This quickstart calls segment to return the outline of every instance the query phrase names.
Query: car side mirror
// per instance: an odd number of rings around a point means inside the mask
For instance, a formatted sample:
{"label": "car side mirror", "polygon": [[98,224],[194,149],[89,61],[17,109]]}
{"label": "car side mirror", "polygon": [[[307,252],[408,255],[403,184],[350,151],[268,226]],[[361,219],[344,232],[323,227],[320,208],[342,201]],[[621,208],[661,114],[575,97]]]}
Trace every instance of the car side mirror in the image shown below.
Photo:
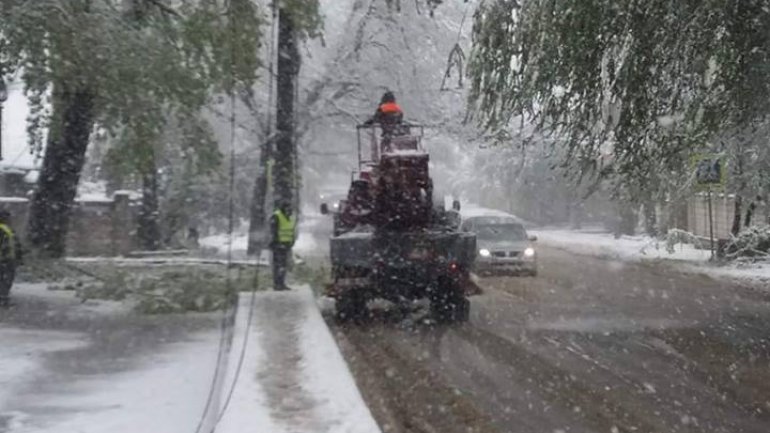
{"label": "car side mirror", "polygon": [[328,215],[329,213],[329,208],[327,203],[322,203],[320,206],[320,211],[322,215]]}
{"label": "car side mirror", "polygon": [[536,242],[538,239],[538,237],[534,235],[530,235],[532,236],[529,236],[529,241],[534,242]]}

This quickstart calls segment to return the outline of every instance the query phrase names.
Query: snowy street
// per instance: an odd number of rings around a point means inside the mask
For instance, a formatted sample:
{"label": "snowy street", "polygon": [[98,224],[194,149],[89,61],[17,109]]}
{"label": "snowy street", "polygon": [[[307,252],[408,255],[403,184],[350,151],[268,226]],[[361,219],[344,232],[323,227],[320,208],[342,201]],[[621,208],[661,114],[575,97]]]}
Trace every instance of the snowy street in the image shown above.
{"label": "snowy street", "polygon": [[0,433],[770,433],[770,0],[700,1],[334,0],[0,0]]}
{"label": "snowy street", "polygon": [[[616,255],[599,257],[584,252],[591,245],[568,239],[551,243],[546,234],[539,245],[540,273],[539,277],[490,277],[479,280],[486,293],[473,297],[469,324],[433,327],[380,320],[366,327],[331,325],[364,395],[384,431],[501,432],[765,432],[769,430],[770,336],[770,294],[741,280],[715,279],[701,273],[683,272],[674,261],[622,261]],[[583,255],[572,252],[582,247]]]}

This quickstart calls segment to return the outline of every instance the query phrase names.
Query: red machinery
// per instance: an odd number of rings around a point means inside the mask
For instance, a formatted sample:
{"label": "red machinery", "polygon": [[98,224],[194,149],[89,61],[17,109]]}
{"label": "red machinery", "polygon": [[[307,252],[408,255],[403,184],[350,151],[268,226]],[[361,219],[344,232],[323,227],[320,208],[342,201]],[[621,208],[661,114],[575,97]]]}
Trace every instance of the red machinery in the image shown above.
{"label": "red machinery", "polygon": [[469,305],[465,295],[465,288],[469,282],[469,270],[475,257],[475,236],[443,224],[442,209],[434,209],[432,196],[433,186],[429,173],[429,155],[422,146],[423,126],[398,126],[397,130],[381,132],[381,127],[359,125],[358,130],[358,146],[359,166],[352,179],[347,200],[342,203],[339,216],[335,221],[334,235],[330,241],[334,282],[326,292],[337,299],[338,316],[342,319],[358,319],[365,316],[367,301],[378,296],[395,302],[424,297],[430,298],[432,309],[438,319],[447,321],[467,319]]}

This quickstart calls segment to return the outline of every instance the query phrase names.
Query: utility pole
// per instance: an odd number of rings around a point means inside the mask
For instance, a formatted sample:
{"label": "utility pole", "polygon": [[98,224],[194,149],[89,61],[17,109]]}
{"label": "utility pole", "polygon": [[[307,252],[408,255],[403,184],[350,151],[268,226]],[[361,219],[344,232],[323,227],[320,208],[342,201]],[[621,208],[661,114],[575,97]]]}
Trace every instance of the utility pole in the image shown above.
{"label": "utility pole", "polygon": [[[273,71],[273,59],[270,60],[269,97],[268,105],[272,104],[275,89],[276,130],[272,131],[272,116],[268,115],[265,138],[260,147],[260,165],[252,196],[248,250],[248,255],[258,255],[267,243],[268,234],[266,228],[267,193],[269,189],[269,179],[272,179],[273,197],[273,209],[282,201],[295,205],[294,195],[296,176],[295,113],[294,103],[297,86],[296,82],[300,64],[300,57],[294,23],[290,11],[273,3],[273,23],[278,28],[277,41],[277,71]],[[270,38],[277,38],[273,31]],[[273,75],[275,75],[275,88],[273,86]]]}
{"label": "utility pole", "polygon": [[[296,146],[294,138],[294,96],[296,92],[296,82],[300,61],[294,25],[290,13],[277,5],[277,0],[271,3],[273,19],[270,34],[270,41],[268,81],[268,109],[264,136],[260,145],[260,155],[259,168],[252,196],[249,229],[248,255],[258,255],[266,247],[269,236],[266,229],[267,211],[275,206],[278,200],[284,199],[293,204],[293,191],[296,168]],[[274,100],[277,119],[274,132],[273,116]],[[268,203],[267,197],[272,190],[275,203]],[[277,72],[273,66],[277,57]],[[277,38],[277,56],[274,53]],[[274,99],[276,92],[278,96]]]}
{"label": "utility pole", "polygon": [[278,45],[276,91],[276,138],[273,157],[274,157],[273,177],[274,181],[274,206],[281,202],[294,204],[294,187],[296,175],[295,158],[296,147],[294,142],[295,138],[295,112],[294,101],[300,61],[296,34],[292,14],[282,7],[279,11],[278,18]]}
{"label": "utility pole", "polygon": [[269,180],[272,176],[271,167],[272,150],[274,139],[273,99],[275,92],[274,74],[276,27],[278,19],[278,12],[275,1],[271,3],[272,17],[270,36],[268,71],[268,96],[266,120],[264,126],[265,133],[260,144],[260,157],[257,175],[253,190],[250,211],[250,224],[247,254],[251,256],[259,255],[262,249],[267,245],[266,218],[267,199],[269,186]]}

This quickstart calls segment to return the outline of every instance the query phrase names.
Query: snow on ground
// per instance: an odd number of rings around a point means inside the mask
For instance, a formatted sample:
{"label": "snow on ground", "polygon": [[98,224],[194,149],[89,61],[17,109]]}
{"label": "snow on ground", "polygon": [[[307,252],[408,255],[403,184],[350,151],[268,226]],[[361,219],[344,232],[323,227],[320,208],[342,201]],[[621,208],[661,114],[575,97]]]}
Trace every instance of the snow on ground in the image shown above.
{"label": "snow on ground", "polygon": [[[173,335],[172,330],[159,340],[154,333],[166,326],[181,328],[173,319],[165,322],[156,317],[144,326],[137,326],[137,318],[129,312],[130,306],[120,302],[90,300],[84,303],[68,290],[49,290],[50,283],[15,284],[12,293],[17,305],[10,310],[0,310],[0,399],[0,433],[21,433],[77,432],[82,433],[131,433],[148,431],[188,433],[194,431],[203,412],[216,361],[219,331],[206,325],[207,330]],[[201,321],[191,319],[189,326],[203,326]]]}
{"label": "snow on ground", "polygon": [[[204,265],[227,265],[228,261],[223,258],[179,257],[164,257],[160,256],[154,257],[98,257],[70,257],[65,260],[69,263],[108,263],[117,266],[134,266],[139,265],[152,266],[156,265],[161,266],[189,266],[194,267]],[[229,262],[236,265],[242,265],[246,266],[255,264],[253,260],[246,260],[237,258]],[[265,265],[269,263],[267,258],[262,257],[258,264]],[[225,251],[221,256],[227,255]],[[245,249],[242,254],[245,256]]]}
{"label": "snow on ground", "polygon": [[95,202],[108,202],[112,201],[109,196],[108,198],[106,181],[85,181],[83,180],[79,183],[78,187],[76,200],[80,201]]}
{"label": "snow on ground", "polygon": [[[327,245],[322,242],[329,238],[330,230],[323,232],[323,223],[328,219],[319,215],[312,215],[302,219],[298,225],[298,229],[297,238],[293,250],[294,253],[300,256],[313,256],[318,255],[321,248]],[[248,234],[245,228],[241,228],[232,235],[232,241],[230,236],[226,233],[213,235],[204,237],[199,240],[200,248],[212,251],[216,256],[226,257],[230,243],[232,242],[232,252],[234,257],[241,258],[245,258],[248,245]],[[263,251],[260,257],[260,264],[269,264],[269,255],[268,251]]]}
{"label": "snow on ground", "polygon": [[67,316],[71,318],[82,317],[94,317],[94,315],[110,316],[131,314],[134,306],[128,302],[99,299],[93,299],[83,300],[77,297],[74,290],[62,290],[60,287],[55,290],[51,288],[62,285],[47,283],[15,283],[11,292],[12,296],[21,296],[27,299],[36,299],[47,303],[50,305],[58,305],[64,307],[75,307],[67,309]]}
{"label": "snow on ground", "polygon": [[[6,408],[13,397],[17,387],[21,384],[23,378],[42,368],[45,355],[50,352],[75,349],[87,343],[81,334],[68,332],[11,328],[4,326],[0,331],[0,339],[3,343],[2,356],[0,356],[0,408]],[[7,418],[18,418],[21,414],[6,415]],[[0,418],[4,418],[4,414],[0,412]]]}
{"label": "snow on ground", "polygon": [[[60,413],[65,415],[45,417],[31,416],[18,409],[14,411],[16,417],[8,433],[42,433],[55,432],[102,433],[129,433],[144,432],[185,433],[194,432],[203,411],[210,381],[209,376],[213,373],[218,333],[213,331],[198,335],[194,341],[170,344],[162,351],[143,360],[141,367],[124,373],[83,376],[67,384],[58,392],[35,394],[33,408],[47,408],[52,414]],[[52,346],[51,342],[57,342],[57,335],[39,338],[37,351],[63,350],[61,341]],[[29,345],[36,341],[25,337],[22,341]],[[66,341],[78,341],[71,336]]]}
{"label": "snow on ground", "polygon": [[709,263],[710,251],[706,249],[698,249],[689,244],[677,244],[673,253],[669,253],[666,248],[665,242],[645,236],[622,236],[616,239],[612,234],[599,231],[579,231],[559,229],[545,229],[534,232],[541,241],[549,245],[568,250],[576,253],[630,261],[657,260],[670,260],[686,267],[691,271],[706,273],[713,276],[735,278],[756,282],[770,282],[770,263],[760,264],[740,264],[714,265]]}
{"label": "snow on ground", "polygon": [[[331,334],[321,316],[310,289],[305,287],[289,292],[268,292],[256,294],[250,326],[248,320],[252,296],[242,293],[236,322],[235,337],[228,372],[234,372],[243,341],[247,342],[240,378],[235,387],[232,400],[217,430],[222,433],[241,432],[247,428],[253,431],[277,433],[376,433],[380,431],[365,404]],[[232,383],[231,376],[224,384]],[[248,329],[248,338],[243,339]]]}
{"label": "snow on ground", "polygon": [[709,259],[711,253],[707,250],[699,250],[688,244],[677,244],[675,253],[669,253],[664,242],[645,236],[623,236],[617,239],[609,233],[591,231],[553,230],[541,230],[533,233],[538,236],[539,240],[551,245],[586,254],[628,260],[662,259],[692,261],[705,261]]}
{"label": "snow on ground", "polygon": [[[0,397],[0,433],[21,433],[77,432],[82,433],[130,433],[141,432],[188,433],[194,431],[203,412],[216,362],[219,332],[206,318],[151,317],[145,322],[129,312],[131,306],[119,302],[90,300],[84,303],[75,297],[73,291],[49,290],[50,283],[24,284],[15,284],[12,293],[16,305],[8,310],[0,310]],[[186,326],[199,330],[193,334]]]}
{"label": "snow on ground", "polygon": [[231,236],[226,233],[204,237],[199,240],[199,245],[204,248],[209,248],[215,250],[219,254],[226,254],[232,242],[232,252],[243,252],[247,251],[248,245],[248,233],[235,233]]}
{"label": "snow on ground", "polygon": [[76,201],[89,202],[112,202],[115,194],[127,194],[130,200],[140,200],[142,196],[141,192],[130,190],[118,190],[108,194],[107,182],[102,180],[96,181],[91,181],[81,180],[78,186]]}
{"label": "snow on ground", "polygon": [[74,291],[60,290],[49,290],[51,283],[14,283],[11,293],[12,297],[20,294],[26,297],[43,298],[50,302],[71,304],[80,301],[76,299]]}
{"label": "snow on ground", "polygon": [[303,255],[313,254],[317,252],[320,247],[316,238],[309,233],[305,231],[301,231],[298,236],[295,244],[293,250],[296,254]]}
{"label": "snow on ground", "polygon": [[[518,218],[511,214],[498,210],[484,207],[470,203],[465,203],[461,208],[460,212],[463,218],[479,217],[480,216],[509,217]],[[450,209],[451,202],[447,205],[445,199],[445,207]]]}
{"label": "snow on ground", "polygon": [[770,284],[770,263],[764,263],[762,264],[742,264],[726,266],[715,268],[710,268],[709,271],[712,275],[724,277],[734,278]]}

